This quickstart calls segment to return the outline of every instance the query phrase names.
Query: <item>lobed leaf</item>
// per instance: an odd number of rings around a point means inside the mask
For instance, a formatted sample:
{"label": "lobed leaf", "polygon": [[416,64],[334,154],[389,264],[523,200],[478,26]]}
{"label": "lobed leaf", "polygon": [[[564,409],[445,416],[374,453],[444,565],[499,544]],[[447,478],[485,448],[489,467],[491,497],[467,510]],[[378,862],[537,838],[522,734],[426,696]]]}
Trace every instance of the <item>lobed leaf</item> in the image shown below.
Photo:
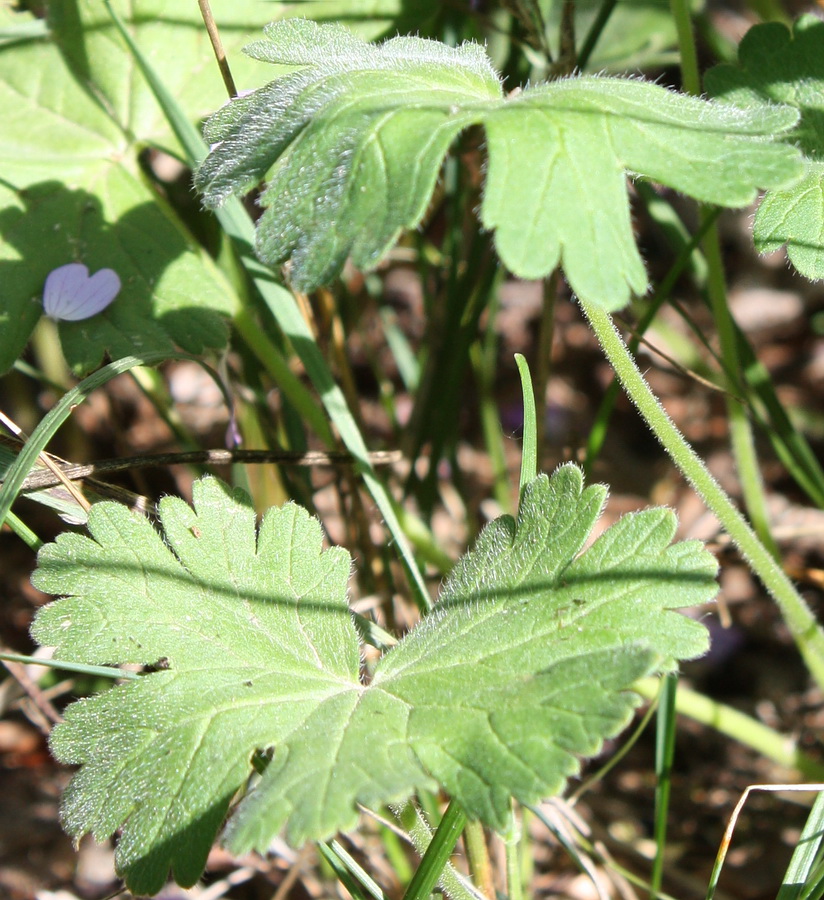
{"label": "lobed leaf", "polygon": [[349,255],[358,267],[373,267],[392,246],[403,228],[414,227],[424,215],[448,146],[461,129],[477,119],[478,108],[501,96],[499,81],[479,45],[467,45],[454,49],[430,40],[397,37],[380,45],[367,44],[342,27],[295,19],[267,26],[265,39],[245,48],[256,59],[302,67],[248,96],[234,100],[209,119],[203,134],[214,147],[196,174],[196,183],[211,206],[256,184],[277,163],[260,203],[267,208],[257,230],[258,253],[265,261],[277,265],[291,259],[293,285],[308,290],[334,278]]}
{"label": "lobed leaf", "polygon": [[706,90],[717,98],[753,112],[762,109],[769,115],[777,102],[796,108],[800,115],[797,126],[780,137],[801,150],[804,156],[804,175],[799,181],[782,189],[769,190],[764,197],[755,218],[753,234],[756,247],[760,252],[772,252],[786,245],[788,258],[800,273],[811,280],[824,279],[824,22],[812,15],[799,17],[791,31],[778,22],[753,26],[739,44],[739,66],[721,65],[710,70],[705,77]]}
{"label": "lobed leaf", "polygon": [[[325,838],[356,823],[356,804],[379,805],[441,783],[473,818],[501,828],[512,796],[529,803],[559,791],[584,757],[625,726],[639,698],[629,690],[635,680],[705,652],[705,627],[671,610],[709,600],[715,592],[715,560],[695,542],[671,544],[675,526],[673,513],[658,509],[625,517],[580,554],[602,507],[605,489],[584,487],[578,468],[566,466],[527,485],[517,521],[505,516],[488,527],[448,580],[437,610],[380,659],[369,684],[360,679],[358,638],[345,599],[350,560],[341,548],[322,550],[320,525],[293,503],[266,513],[257,531],[249,498],[210,477],[195,483],[193,508],[171,497],[160,502],[161,536],[148,521],[116,503],[95,503],[89,514],[90,537],[66,533],[41,550],[34,582],[40,589],[65,596],[39,611],[32,631],[39,642],[55,646],[57,657],[92,664],[150,664],[157,670],[70,706],[51,739],[58,759],[81,767],[64,795],[63,823],[76,838],[91,831],[99,840],[122,828],[116,864],[135,894],[159,891],[170,869],[180,884],[194,884],[234,796],[247,785],[223,835],[233,851],[265,850],[284,825],[290,843]],[[271,759],[262,776],[255,777],[251,759],[261,753]]]}
{"label": "lobed leaf", "polygon": [[259,203],[266,209],[257,228],[257,252],[272,266],[290,262],[292,283],[301,290],[314,289],[338,275],[348,255],[359,268],[373,267],[393,245],[402,229],[418,226],[429,203],[444,156],[455,137],[471,124],[483,124],[488,138],[488,175],[481,213],[482,224],[496,230],[495,243],[502,260],[516,275],[539,279],[561,264],[572,287],[582,298],[615,310],[646,289],[646,273],[633,238],[626,182],[626,173],[648,177],[697,197],[732,206],[750,203],[759,187],[784,187],[802,173],[797,151],[770,139],[797,123],[797,111],[778,107],[748,112],[683,96],[655,85],[623,79],[579,77],[531,87],[504,97],[498,78],[480,45],[466,43],[456,49],[421,38],[396,38],[377,45],[367,44],[341,27],[291,19],[266,27],[264,39],[245,49],[254,58],[291,68],[264,88],[229,103],[207,121],[205,134],[213,149],[196,174],[196,184],[212,207],[270,177]]}

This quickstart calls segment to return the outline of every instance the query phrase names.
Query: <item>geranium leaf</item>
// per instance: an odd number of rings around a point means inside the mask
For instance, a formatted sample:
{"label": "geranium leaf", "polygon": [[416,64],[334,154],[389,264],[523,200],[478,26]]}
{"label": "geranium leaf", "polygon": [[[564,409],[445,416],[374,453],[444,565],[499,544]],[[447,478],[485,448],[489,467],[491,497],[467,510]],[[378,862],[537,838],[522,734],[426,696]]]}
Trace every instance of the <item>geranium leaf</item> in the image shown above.
{"label": "geranium leaf", "polygon": [[359,642],[345,599],[350,560],[340,547],[322,551],[320,525],[294,504],[268,511],[257,533],[249,498],[209,477],[194,485],[194,510],[175,498],[160,502],[161,537],[149,522],[118,504],[96,503],[88,514],[91,537],[65,533],[41,551],[34,581],[40,589],[65,596],[38,613],[33,632],[40,642],[55,646],[57,657],[91,664],[152,663],[158,670],[69,707],[51,742],[58,759],[82,766],[65,793],[63,817],[70,834],[104,837],[122,827],[117,866],[135,893],[157,892],[170,870],[182,885],[195,882],[232,798],[252,776],[254,754],[268,754],[272,760],[229,819],[225,839],[234,851],[265,849],[283,826],[291,843],[325,838],[356,823],[356,803],[379,805],[441,783],[472,816],[498,828],[504,823],[511,794],[528,803],[560,791],[581,757],[594,753],[626,724],[639,698],[629,690],[635,680],[705,651],[705,627],[670,610],[710,600],[715,591],[715,560],[694,541],[672,545],[674,516],[660,509],[627,516],[578,556],[603,506],[604,488],[583,488],[580,470],[566,465],[550,479],[542,475],[526,487],[518,521],[505,517],[489,526],[449,580],[437,610],[379,660],[370,684],[359,678]]}
{"label": "geranium leaf", "polygon": [[581,77],[540,85],[504,97],[497,75],[480,45],[466,43],[456,48],[420,38],[397,38],[372,46],[340,27],[293,19],[268,26],[264,39],[245,48],[252,57],[292,69],[267,86],[223,107],[207,122],[205,134],[213,149],[195,176],[208,205],[218,205],[230,194],[242,192],[270,174],[260,202],[266,209],[257,227],[259,256],[272,265],[290,262],[293,285],[306,291],[331,280],[349,255],[359,268],[374,266],[395,242],[402,229],[417,226],[427,208],[445,153],[457,134],[471,124],[484,124],[488,139],[488,176],[481,214],[484,226],[496,229],[496,245],[502,260],[517,276],[543,277],[561,263],[574,290],[585,299],[615,310],[646,288],[646,274],[631,231],[626,173],[646,176],[697,197],[732,206],[750,203],[759,187],[781,187],[801,175],[801,162],[793,148],[767,139],[795,125],[797,111],[780,107],[749,113],[679,95],[655,85],[624,79]]}
{"label": "geranium leaf", "polygon": [[805,158],[804,178],[789,187],[767,191],[755,217],[753,235],[756,248],[761,252],[772,252],[786,245],[788,258],[801,274],[812,280],[824,279],[824,21],[807,14],[796,21],[792,32],[779,22],[753,26],[739,44],[739,65],[718,65],[707,73],[704,86],[711,95],[749,111],[773,109],[766,104],[779,103],[794,107],[801,113],[797,127],[782,136],[784,140],[801,149]]}
{"label": "geranium leaf", "polygon": [[[107,353],[118,358],[139,350],[182,348],[195,353],[225,345],[228,333],[224,318],[237,310],[238,297],[204,250],[195,244],[180,219],[143,176],[139,157],[148,142],[175,150],[165,119],[120,38],[103,4],[92,0],[48,4],[50,31],[45,40],[13,42],[0,48],[0,104],[6,112],[0,140],[0,284],[0,373],[10,367],[23,349],[43,310],[40,301],[49,272],[68,263],[82,262],[93,272],[105,267],[116,271],[124,287],[110,309],[85,321],[59,324],[62,347],[70,366],[80,374],[96,367]],[[162,15],[149,15],[120,0],[132,32],[151,55],[179,101],[194,119],[219,103],[223,89],[196,6],[182,0],[164,3]],[[265,19],[259,2],[235,3],[224,34],[230,47]],[[13,16],[25,23],[27,13]],[[244,59],[247,74],[253,63]]]}

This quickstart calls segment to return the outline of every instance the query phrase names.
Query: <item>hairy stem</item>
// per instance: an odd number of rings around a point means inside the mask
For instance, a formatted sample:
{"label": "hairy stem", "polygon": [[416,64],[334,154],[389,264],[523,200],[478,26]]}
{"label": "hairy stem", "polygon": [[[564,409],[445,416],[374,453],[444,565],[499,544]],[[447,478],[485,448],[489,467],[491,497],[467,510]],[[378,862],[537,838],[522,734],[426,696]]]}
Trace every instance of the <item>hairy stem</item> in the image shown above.
{"label": "hairy stem", "polygon": [[673,423],[648,386],[607,313],[593,304],[581,301],[581,306],[607,357],[628,395],[678,468],[717,517],[753,570],[777,603],[799,649],[817,683],[824,688],[824,634],[807,605],[771,553],[764,546],[741,514]]}

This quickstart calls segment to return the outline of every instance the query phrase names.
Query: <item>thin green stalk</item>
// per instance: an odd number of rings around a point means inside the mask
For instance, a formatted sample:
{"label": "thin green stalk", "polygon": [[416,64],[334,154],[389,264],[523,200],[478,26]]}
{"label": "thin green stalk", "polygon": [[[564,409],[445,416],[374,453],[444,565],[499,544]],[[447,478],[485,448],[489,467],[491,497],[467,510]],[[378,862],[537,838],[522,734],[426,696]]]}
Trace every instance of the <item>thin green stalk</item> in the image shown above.
{"label": "thin green stalk", "polygon": [[399,829],[382,824],[379,831],[379,835],[383,851],[394,874],[400,884],[408,883],[414,873],[414,868],[407,852],[407,841],[402,839],[401,835],[406,838]]}
{"label": "thin green stalk", "polygon": [[535,394],[541,413],[540,419],[536,424],[536,456],[539,467],[544,457],[544,450],[546,435],[544,412],[546,405],[546,394],[551,372],[551,361],[555,327],[555,310],[559,270],[556,268],[543,283],[542,311],[539,329],[538,352],[536,365]]}
{"label": "thin green stalk", "polygon": [[464,831],[464,842],[469,868],[470,877],[477,888],[488,897],[494,897],[495,893],[491,862],[483,825],[479,821],[468,822]]}
{"label": "thin green stalk", "polygon": [[507,892],[509,900],[523,900],[523,886],[521,878],[521,842],[523,834],[522,827],[517,815],[514,801],[511,801],[510,818],[504,838],[507,882]]}
{"label": "thin green stalk", "polygon": [[[606,762],[584,780],[566,800],[573,805],[596,784],[600,783],[624,758],[635,745],[646,729],[653,716],[657,711],[660,694],[660,690],[651,697],[647,693],[642,694],[651,701],[646,711],[639,722],[634,728],[628,739],[623,742],[617,750],[609,754]],[[650,682],[656,680],[651,678]],[[637,685],[634,689],[638,690]]]}
{"label": "thin green stalk", "polygon": [[678,686],[678,673],[671,673],[665,676],[657,713],[655,771],[656,777],[654,836],[656,847],[656,852],[650,877],[650,896],[652,900],[657,896],[661,888],[664,868],[672,766],[674,757],[676,714],[675,706]]}
{"label": "thin green stalk", "polygon": [[[498,341],[494,324],[496,320],[499,304],[498,291],[494,287],[491,291],[488,312],[488,322],[485,333],[472,347],[470,353],[478,389],[479,410],[486,448],[492,465],[493,479],[493,492],[496,500],[504,513],[512,513],[512,487],[509,482],[499,410],[493,390],[497,357]],[[503,275],[503,269],[499,267],[499,274],[496,278],[496,287]]]}
{"label": "thin green stalk", "polygon": [[233,321],[239,333],[257,359],[285,397],[290,401],[302,419],[317,435],[328,448],[335,447],[335,439],[326,417],[314,398],[297,376],[292,373],[287,361],[261,328],[250,310],[244,306],[236,315]]}
{"label": "thin green stalk", "polygon": [[744,518],[670,419],[646,383],[607,313],[593,304],[581,301],[581,305],[607,357],[632,401],[676,465],[717,517],[755,573],[778,604],[785,621],[817,683],[824,688],[824,633],[807,605],[770,552],[763,545]]}
{"label": "thin green stalk", "polygon": [[[824,470],[805,438],[793,424],[778,398],[768,372],[758,360],[745,336],[733,320],[741,378],[746,391],[748,414],[770,441],[776,454],[791,475],[817,506],[824,508]],[[635,330],[642,335],[661,303],[669,297],[676,278],[688,267],[696,284],[706,293],[708,265],[698,246],[721,210],[717,207],[704,215],[700,228],[692,235],[669,203],[656,193],[649,184],[639,180],[635,186],[649,213],[677,255],[675,262],[657,288]],[[613,380],[600,407],[588,440],[585,468],[588,474],[603,444],[609,416],[617,396],[618,383]],[[726,361],[718,356],[707,343],[701,330],[684,315],[685,320],[700,342],[727,372],[728,379],[733,377]],[[636,353],[638,342],[634,335],[629,344],[632,353]]]}
{"label": "thin green stalk", "polygon": [[442,873],[467,822],[467,816],[456,802],[452,801],[447,808],[417,869],[404,895],[404,900],[428,900]]}
{"label": "thin green stalk", "polygon": [[6,523],[13,532],[22,540],[36,553],[42,547],[44,542],[20,519],[13,512],[9,511],[6,516]]}
{"label": "thin green stalk", "polygon": [[141,677],[138,673],[114,667],[90,665],[56,659],[48,659],[7,652],[0,652],[0,660],[20,663],[26,665],[35,665],[92,676],[102,677],[125,680],[137,680]]}
{"label": "thin green stalk", "polygon": [[775,557],[779,558],[779,550],[771,534],[760,468],[756,454],[754,438],[750,422],[745,408],[733,394],[742,393],[737,382],[740,367],[737,336],[727,301],[726,286],[717,227],[714,223],[708,231],[703,243],[703,249],[708,265],[708,293],[717,331],[719,336],[721,355],[725,362],[725,370],[736,374],[725,397],[732,448],[745,505],[760,540]]}
{"label": "thin green stalk", "polygon": [[609,19],[617,4],[617,0],[603,0],[597,14],[585,38],[577,57],[576,68],[582,71],[586,68],[592,53]]}
{"label": "thin green stalk", "polygon": [[[733,320],[732,325],[736,336],[739,371],[745,389],[749,415],[771,442],[776,454],[799,485],[819,507],[824,508],[824,470],[805,438],[792,423],[777,396],[768,372],[758,360],[745,336]],[[635,188],[645,203],[646,209],[678,256],[672,267],[660,283],[635,331],[643,334],[654,307],[669,296],[676,277],[688,265],[695,283],[706,293],[708,278],[708,263],[697,247],[721,211],[719,207],[705,212],[700,228],[693,236],[670,204],[657,194],[649,184],[639,180]],[[591,464],[602,446],[606,425],[605,419],[614,402],[617,384],[613,381],[601,406],[588,442],[586,466]],[[735,375],[724,358],[719,358],[707,343],[702,332],[685,317],[699,340],[726,371],[727,379],[734,380]],[[634,337],[629,343],[633,355],[638,347]]]}
{"label": "thin green stalk", "polygon": [[[254,226],[240,201],[235,198],[226,202],[216,215],[228,237],[232,240],[244,267],[263,301],[271,312],[284,335],[288,338],[319,395],[329,417],[337,428],[344,444],[356,460],[356,468],[380,512],[401,558],[414,601],[422,611],[428,611],[432,605],[423,577],[417,566],[410,546],[400,526],[389,494],[370,463],[365,442],[344,397],[299,309],[294,295],[276,281],[273,272],[254,257]],[[204,157],[208,148],[136,44],[109,0],[105,0],[104,5],[143,74],[192,165]]]}
{"label": "thin green stalk", "polygon": [[670,0],[670,5],[676,27],[681,65],[682,89],[687,93],[697,96],[701,94],[701,87],[696,48],[693,34],[690,5],[688,0]]}
{"label": "thin green stalk", "polygon": [[[787,735],[780,733],[736,709],[707,697],[700,693],[687,687],[682,682],[679,686],[675,701],[676,712],[713,729],[753,749],[762,756],[772,760],[783,767],[796,769],[804,779],[824,781],[824,765],[799,749],[795,740]],[[646,699],[653,700],[659,695],[660,681],[655,678],[645,678],[634,684],[633,689]]]}
{"label": "thin green stalk", "polygon": [[[417,852],[423,856],[432,841],[433,830],[429,825],[421,809],[416,803],[410,801],[397,807],[393,811],[408,835],[409,839]],[[485,896],[464,876],[455,869],[451,862],[448,862],[444,869],[439,882],[439,886],[450,900],[484,900]]]}
{"label": "thin green stalk", "polygon": [[[708,293],[726,370],[734,374],[726,402],[732,447],[746,508],[761,541],[777,559],[779,552],[770,532],[763,486],[751,425],[744,407],[732,394],[740,393],[738,386],[740,367],[736,334],[726,295],[726,285],[717,227],[712,223],[703,242],[703,249],[708,267]],[[676,21],[684,91],[697,96],[701,93],[701,82],[691,18],[691,9],[688,0],[671,0],[671,8]],[[702,219],[711,214],[709,210],[703,209]]]}
{"label": "thin green stalk", "polygon": [[320,854],[329,865],[337,878],[355,900],[369,900],[369,896],[374,900],[386,900],[382,892],[375,894],[363,890],[360,882],[352,873],[347,865],[342,861],[337,853],[327,844],[320,842],[317,846]]}
{"label": "thin green stalk", "polygon": [[341,844],[336,840],[318,844],[318,849],[332,866],[347,888],[354,897],[353,885],[358,892],[362,888],[375,900],[387,900],[386,896],[379,886]]}
{"label": "thin green stalk", "polygon": [[[645,202],[649,213],[664,230],[678,239],[680,246],[675,260],[650,299],[629,343],[631,353],[635,354],[640,344],[640,339],[649,327],[663,304],[669,297],[678,278],[687,267],[704,270],[706,265],[698,249],[701,238],[714,219],[708,217],[695,235],[691,237],[671,206],[658,197],[649,185],[639,182],[636,189]],[[590,476],[595,462],[603,447],[606,437],[608,424],[618,395],[620,385],[617,379],[613,379],[604,395],[588,437],[584,465],[585,475]]]}

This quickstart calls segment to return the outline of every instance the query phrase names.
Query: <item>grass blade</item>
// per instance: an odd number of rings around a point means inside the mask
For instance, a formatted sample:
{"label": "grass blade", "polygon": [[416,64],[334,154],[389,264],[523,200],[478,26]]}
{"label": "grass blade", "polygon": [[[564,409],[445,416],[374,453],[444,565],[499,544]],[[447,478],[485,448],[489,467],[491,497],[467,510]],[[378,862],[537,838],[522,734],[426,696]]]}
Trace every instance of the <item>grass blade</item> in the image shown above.
{"label": "grass blade", "polygon": [[[365,443],[341,390],[335,382],[327,364],[297,305],[294,295],[275,280],[273,272],[257,260],[253,253],[254,239],[254,226],[239,200],[235,199],[227,202],[216,214],[221,225],[233,242],[244,266],[278,325],[291,342],[344,444],[356,460],[356,468],[376,504],[399,551],[415,601],[421,610],[429,610],[432,604],[425,583],[414,559],[411,548],[401,528],[388,493],[370,463]],[[157,76],[127,31],[121,19],[107,0],[106,7],[133,55],[188,156],[190,164],[194,164],[205,156],[207,149],[201,137]]]}

